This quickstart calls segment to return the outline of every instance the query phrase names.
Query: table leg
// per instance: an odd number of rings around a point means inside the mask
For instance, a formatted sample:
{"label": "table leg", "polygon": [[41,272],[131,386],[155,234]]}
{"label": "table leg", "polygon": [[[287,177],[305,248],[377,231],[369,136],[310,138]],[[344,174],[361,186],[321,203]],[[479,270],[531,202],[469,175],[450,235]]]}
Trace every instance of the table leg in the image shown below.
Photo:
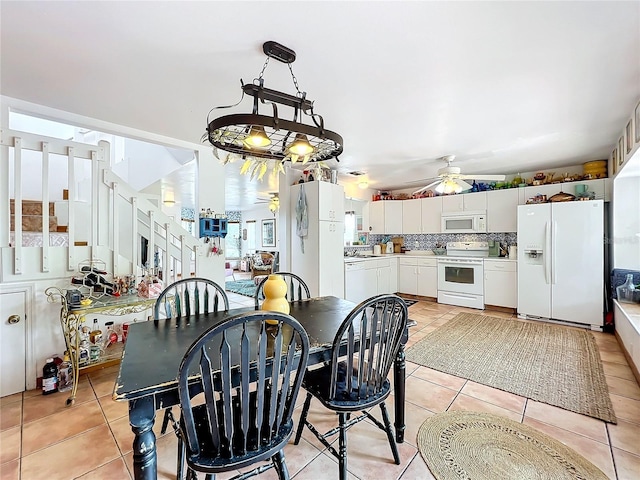
{"label": "table leg", "polygon": [[394,424],[396,432],[396,443],[404,443],[405,417],[405,372],[406,368],[404,347],[404,343],[402,343],[398,351],[394,364],[394,381],[395,413],[395,420]]}
{"label": "table leg", "polygon": [[129,416],[130,424],[135,435],[133,443],[133,456],[134,476],[135,480],[157,480],[157,463],[156,440],[155,435],[152,428],[154,424],[155,412],[155,404],[153,396],[149,396],[134,400],[129,401]]}

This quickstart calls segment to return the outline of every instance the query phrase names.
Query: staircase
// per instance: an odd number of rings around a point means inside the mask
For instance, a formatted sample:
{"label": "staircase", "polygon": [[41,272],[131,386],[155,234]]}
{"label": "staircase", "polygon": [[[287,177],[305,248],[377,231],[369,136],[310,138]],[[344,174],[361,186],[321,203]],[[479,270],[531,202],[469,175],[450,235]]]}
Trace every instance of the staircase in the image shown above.
{"label": "staircase", "polygon": [[[201,242],[175,221],[111,171],[105,159],[110,158],[110,143],[102,141],[97,145],[85,144],[17,131],[3,130],[2,140],[2,167],[10,179],[8,191],[0,186],[0,225],[9,225],[11,229],[0,228],[0,253],[1,257],[0,282],[16,282],[70,278],[81,262],[89,260],[101,260],[113,276],[140,275],[141,237],[148,240],[146,257],[152,259],[158,251],[166,284],[196,272],[195,258]],[[66,226],[60,226],[56,214],[56,205],[61,204],[49,196],[49,184],[58,182],[66,182],[67,196],[58,216],[63,215]],[[53,154],[64,157],[67,172],[61,172],[57,163],[54,179],[49,179],[50,158]],[[34,164],[43,175],[32,184],[28,183],[33,175]],[[53,240],[54,236],[66,236],[64,244]],[[30,237],[39,239],[38,245],[28,242]],[[28,189],[30,199],[23,198],[23,191]]]}
{"label": "staircase", "polygon": [[[43,205],[42,201],[36,200],[22,200],[22,232],[43,232]],[[49,227],[49,231],[66,231],[66,228],[58,230],[58,223],[54,208],[54,202],[49,202],[48,207]],[[15,231],[15,199],[10,199],[10,212],[11,216],[10,227],[11,232]]]}

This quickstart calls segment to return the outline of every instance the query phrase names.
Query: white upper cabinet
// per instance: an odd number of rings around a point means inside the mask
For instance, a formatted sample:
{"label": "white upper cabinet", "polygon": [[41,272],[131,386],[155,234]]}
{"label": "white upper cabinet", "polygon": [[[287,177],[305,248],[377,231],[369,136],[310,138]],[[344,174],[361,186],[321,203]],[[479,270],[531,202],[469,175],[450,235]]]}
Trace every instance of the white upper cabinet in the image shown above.
{"label": "white upper cabinet", "polygon": [[460,194],[454,195],[448,195],[440,197],[442,200],[442,212],[456,212],[464,210],[464,198],[463,200],[464,195]]}
{"label": "white upper cabinet", "polygon": [[442,212],[476,211],[487,211],[487,198],[486,196],[487,192],[475,192],[473,193],[450,195],[442,196]]}
{"label": "white upper cabinet", "polygon": [[511,188],[512,189],[496,190],[486,192],[487,206],[487,232],[517,232],[517,210],[519,195],[519,189]]}
{"label": "white upper cabinet", "polygon": [[398,234],[402,233],[403,221],[403,201],[386,201],[385,204],[385,218],[384,222],[385,228],[385,233],[390,234]]}
{"label": "white upper cabinet", "polygon": [[319,221],[327,221],[344,222],[344,204],[345,200],[343,187],[329,182],[317,181],[314,186],[314,182],[309,183],[309,186],[318,188],[319,212]]}
{"label": "white upper cabinet", "polygon": [[[368,215],[368,220],[369,224],[368,229],[365,225],[365,230],[367,230],[371,233],[376,234],[384,234],[384,201],[376,201],[374,202],[369,202]],[[363,216],[363,220],[365,219]]]}
{"label": "white upper cabinet", "polygon": [[402,200],[402,232],[398,233],[409,234],[418,234],[422,233],[422,200],[420,199]]}
{"label": "white upper cabinet", "polygon": [[403,201],[396,201],[388,200],[386,201],[381,201],[369,202],[369,232],[376,234],[401,234],[403,225]]}
{"label": "white upper cabinet", "polygon": [[419,200],[421,203],[421,223],[422,233],[441,233],[441,223],[442,203],[443,197],[439,196],[437,197],[433,197],[423,198]]}

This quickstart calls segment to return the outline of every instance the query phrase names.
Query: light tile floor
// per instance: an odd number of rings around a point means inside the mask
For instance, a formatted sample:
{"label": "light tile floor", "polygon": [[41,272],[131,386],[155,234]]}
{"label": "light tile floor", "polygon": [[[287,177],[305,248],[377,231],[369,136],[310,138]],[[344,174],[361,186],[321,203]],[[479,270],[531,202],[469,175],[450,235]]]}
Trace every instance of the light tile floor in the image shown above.
{"label": "light tile floor", "polygon": [[[416,447],[416,431],[426,418],[436,413],[455,409],[493,412],[527,424],[559,440],[588,458],[612,479],[639,479],[640,473],[640,389],[613,335],[595,333],[618,422],[613,425],[413,364],[407,364],[406,442],[398,446],[402,464],[394,465],[385,434],[366,421],[351,428],[348,437],[348,466],[351,479],[433,479]],[[127,404],[112,401],[111,394],[118,369],[117,365],[81,377],[77,403],[71,407],[65,407],[66,394],[43,396],[36,390],[1,398],[0,478],[8,480],[130,479],[132,470],[132,434],[128,423]],[[290,445],[285,448],[286,461],[292,477],[297,480],[338,479],[337,462],[306,429],[299,446]],[[409,308],[410,317],[418,322],[410,331],[409,346],[465,309],[421,301]],[[157,436],[158,462],[158,479],[175,479],[176,439],[172,432],[160,436],[160,415],[154,428]],[[311,421],[321,427],[336,425],[336,417],[314,403],[310,415]],[[231,308],[253,304],[253,299],[230,293]],[[276,479],[275,471],[271,470],[258,477],[264,479]],[[304,397],[301,392],[295,417],[296,423]],[[487,312],[499,316],[505,314]]]}

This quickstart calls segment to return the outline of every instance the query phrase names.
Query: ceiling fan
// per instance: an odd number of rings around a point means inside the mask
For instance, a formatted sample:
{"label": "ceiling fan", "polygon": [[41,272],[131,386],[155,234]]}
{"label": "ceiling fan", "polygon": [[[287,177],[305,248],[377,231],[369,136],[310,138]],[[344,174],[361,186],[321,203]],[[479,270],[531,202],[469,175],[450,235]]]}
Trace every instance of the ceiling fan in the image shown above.
{"label": "ceiling fan", "polygon": [[464,181],[467,179],[497,181],[501,181],[505,179],[505,175],[462,175],[459,167],[452,166],[451,162],[455,159],[455,155],[445,155],[439,159],[447,162],[447,166],[438,170],[438,179],[414,192],[413,194],[420,193],[437,184],[435,190],[439,193],[459,193],[463,191],[472,189],[472,185]]}
{"label": "ceiling fan", "polygon": [[280,206],[279,201],[279,196],[278,192],[270,192],[268,199],[264,197],[257,200],[254,204],[261,204],[268,203],[268,209],[275,215]]}

